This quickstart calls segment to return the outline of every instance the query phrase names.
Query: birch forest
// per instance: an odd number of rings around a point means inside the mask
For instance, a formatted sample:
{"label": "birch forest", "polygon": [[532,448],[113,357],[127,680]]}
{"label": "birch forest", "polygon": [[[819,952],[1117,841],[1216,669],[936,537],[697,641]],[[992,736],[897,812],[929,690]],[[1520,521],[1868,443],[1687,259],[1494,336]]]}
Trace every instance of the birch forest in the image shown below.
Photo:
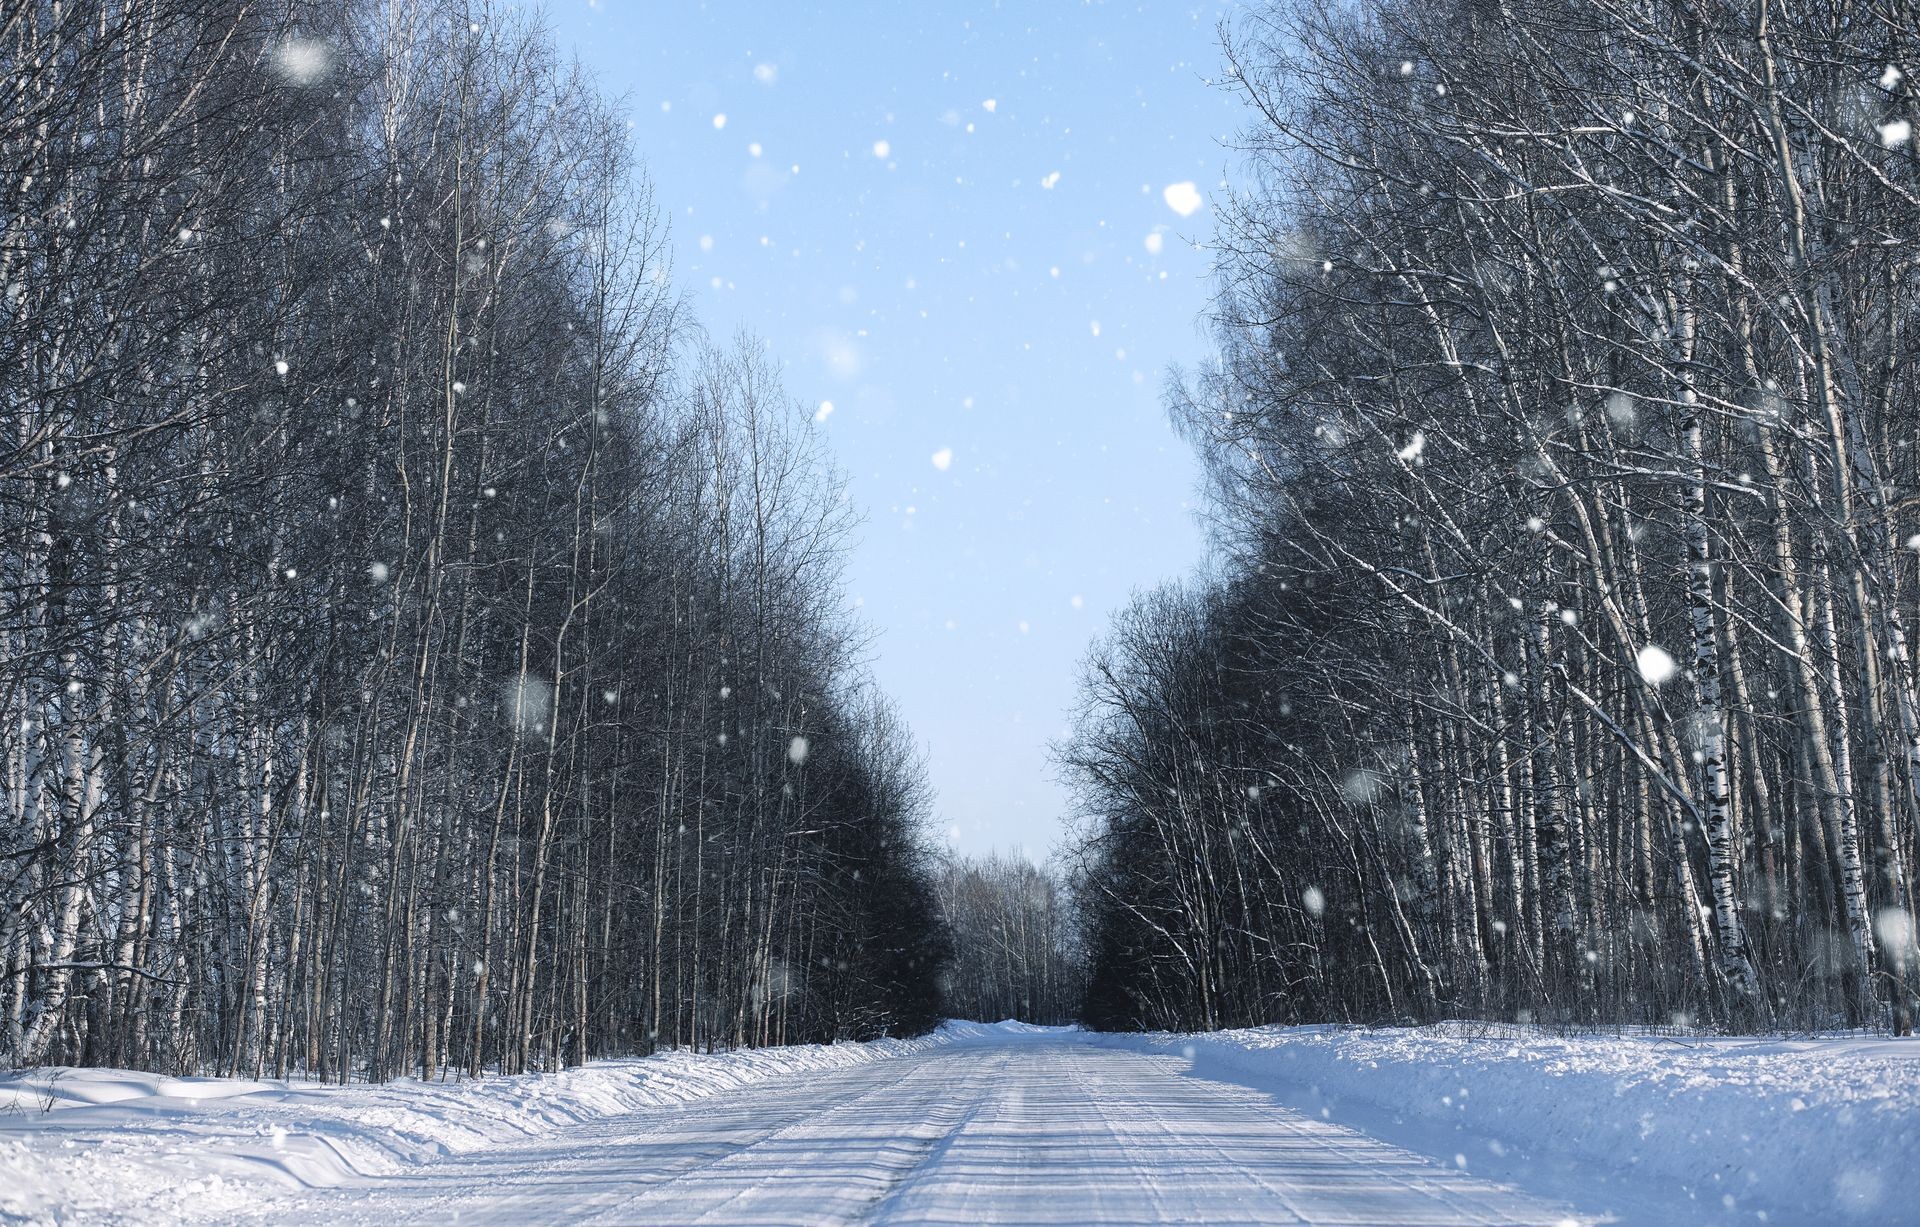
{"label": "birch forest", "polygon": [[1041,1025],[1065,1025],[1077,1020],[1084,993],[1083,957],[1079,941],[1078,918],[1067,890],[1052,871],[1020,858],[995,855],[977,859],[954,859],[943,865],[937,881],[938,905],[951,939],[950,961],[942,974],[943,1008],[951,1017],[984,1021],[1014,1020]]}
{"label": "birch forest", "polygon": [[873,639],[844,578],[859,520],[814,409],[784,391],[779,356],[750,334],[719,341],[687,309],[631,124],[513,0],[0,0],[0,1067],[79,1065],[371,1082],[550,1070],[609,1055],[920,1034],[947,1015],[1129,1029],[1466,1018],[1580,1026],[1913,1030],[1920,783],[1920,197],[1920,7],[1912,0],[1262,1],[1223,26],[1223,89],[1244,117],[1211,200],[1209,361],[1167,379],[1169,413],[1201,463],[1209,560],[1192,578],[1138,593],[1089,651],[1056,761],[1075,808],[1053,865],[936,853],[924,753],[869,671]]}
{"label": "birch forest", "polygon": [[1265,7],[1230,27],[1222,85],[1246,104],[1216,236],[1216,362],[1175,380],[1169,400],[1207,468],[1213,562],[1201,577],[1142,595],[1087,660],[1077,723],[1060,753],[1081,808],[1071,856],[1090,943],[1088,1020],[1103,1027],[1206,1028],[1264,1022],[1475,1017],[1548,1023],[1911,1028],[1920,717],[1909,625],[1919,616],[1920,245],[1920,9],[1908,1],[1372,0]]}
{"label": "birch forest", "polygon": [[684,312],[625,124],[517,5],[457,0],[134,0],[112,3],[0,3],[0,1038],[0,1060],[343,1079],[550,1069],[601,1054],[911,1033],[934,1023],[943,952],[919,751],[861,666],[866,636],[841,585],[853,514],[809,412],[787,398],[763,345],[713,343]]}

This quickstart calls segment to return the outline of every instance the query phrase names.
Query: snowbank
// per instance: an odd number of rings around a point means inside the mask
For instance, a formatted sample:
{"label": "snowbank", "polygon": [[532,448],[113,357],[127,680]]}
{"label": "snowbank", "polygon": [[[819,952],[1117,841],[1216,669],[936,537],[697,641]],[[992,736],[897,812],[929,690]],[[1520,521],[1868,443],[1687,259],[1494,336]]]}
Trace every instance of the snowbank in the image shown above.
{"label": "snowbank", "polygon": [[0,1078],[0,1221],[162,1223],[272,1215],[276,1193],[395,1173],[438,1157],[547,1136],[605,1116],[691,1101],[772,1078],[835,1069],[955,1043],[1094,1043],[1184,1055],[1196,1076],[1254,1087],[1293,1107],[1576,1209],[1584,1221],[1626,1224],[1920,1222],[1920,1042],[1858,1037],[1807,1040],[1593,1036],[1559,1038],[1516,1027],[1450,1026],[1411,1029],[1267,1028],[1199,1036],[1096,1036],[1017,1024],[952,1023],[926,1039],[604,1061],[554,1075],[355,1087],[161,1076],[108,1070],[40,1070]]}
{"label": "snowbank", "polygon": [[1285,1103],[1490,1178],[1568,1202],[1585,1214],[1625,1223],[1671,1223],[1677,1210],[1691,1223],[1920,1222],[1920,1041],[1857,1037],[1801,1040],[1637,1035],[1557,1038],[1529,1029],[1456,1024],[1412,1029],[1264,1028],[1201,1035],[1105,1036],[1101,1043],[1184,1053],[1198,1076],[1256,1087]]}
{"label": "snowbank", "polygon": [[595,1118],[694,1100],[771,1078],[854,1065],[943,1045],[996,1037],[998,1027],[952,1022],[926,1038],[701,1054],[674,1050],[643,1058],[602,1061],[559,1073],[445,1082],[405,1079],[378,1086],[171,1077],[118,1070],[46,1068],[0,1077],[0,1220],[35,1223],[200,1221],[247,1213],[282,1189],[331,1187],[452,1154],[559,1131]]}

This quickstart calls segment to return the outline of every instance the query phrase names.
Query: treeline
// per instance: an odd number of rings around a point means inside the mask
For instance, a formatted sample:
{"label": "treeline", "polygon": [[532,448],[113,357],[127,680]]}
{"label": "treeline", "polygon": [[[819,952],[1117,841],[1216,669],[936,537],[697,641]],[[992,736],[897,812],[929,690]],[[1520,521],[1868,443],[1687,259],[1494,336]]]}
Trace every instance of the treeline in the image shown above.
{"label": "treeline", "polygon": [[1087,812],[1076,848],[1092,953],[1089,1019],[1099,1025],[1205,1027],[1271,1021],[1515,1016],[1569,1023],[1701,1021],[1734,1028],[1909,1024],[1920,717],[1909,631],[1916,603],[1920,179],[1920,10],[1902,0],[1820,5],[1583,0],[1496,6],[1464,0],[1374,0],[1260,11],[1227,36],[1228,81],[1251,108],[1237,190],[1219,214],[1216,363],[1178,383],[1172,402],[1211,473],[1219,572],[1140,599],[1090,661],[1079,728],[1065,754]]}
{"label": "treeline", "polygon": [[0,19],[0,772],[0,1059],[348,1078],[545,1068],[662,1045],[768,1044],[918,1030],[934,1022],[943,946],[920,829],[926,793],[910,738],[854,665],[860,635],[838,585],[850,511],[804,410],[786,401],[759,346],[709,347],[684,317],[624,124],[515,7],[457,0],[148,0],[102,5],[26,0]]}
{"label": "treeline", "polygon": [[991,1022],[1009,1019],[1043,1025],[1063,1025],[1077,1020],[1084,993],[1084,962],[1078,939],[1078,917],[1067,892],[1054,874],[1022,858],[994,854],[981,858],[954,858],[943,867],[936,884],[940,911],[952,944],[952,959],[943,974],[942,1012],[949,1017]]}

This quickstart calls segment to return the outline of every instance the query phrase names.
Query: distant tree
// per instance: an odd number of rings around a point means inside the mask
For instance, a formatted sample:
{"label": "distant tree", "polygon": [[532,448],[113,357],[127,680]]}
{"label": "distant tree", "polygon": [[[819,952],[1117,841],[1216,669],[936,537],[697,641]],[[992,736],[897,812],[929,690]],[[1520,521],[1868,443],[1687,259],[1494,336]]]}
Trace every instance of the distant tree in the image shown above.
{"label": "distant tree", "polygon": [[942,868],[938,883],[939,908],[953,944],[952,959],[943,978],[943,1009],[952,1017],[988,1021],[1011,1019],[1043,1025],[1062,1025],[1076,1020],[1083,994],[1076,922],[1065,888],[1051,873],[1021,858],[992,855],[982,858],[953,858]]}

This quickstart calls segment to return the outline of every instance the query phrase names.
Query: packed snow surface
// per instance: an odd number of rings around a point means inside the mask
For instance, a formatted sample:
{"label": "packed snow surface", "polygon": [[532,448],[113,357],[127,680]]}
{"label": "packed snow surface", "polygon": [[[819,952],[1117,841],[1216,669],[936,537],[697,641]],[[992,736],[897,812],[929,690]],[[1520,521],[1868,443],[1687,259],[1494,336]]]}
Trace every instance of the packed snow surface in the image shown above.
{"label": "packed snow surface", "polygon": [[1199,1036],[1106,1036],[1009,1024],[952,1024],[923,1040],[608,1061],[556,1075],[373,1087],[169,1078],[118,1071],[41,1070],[0,1080],[0,1219],[46,1222],[413,1222],[828,1223],[844,1221],[1086,1223],[1143,1222],[1409,1224],[1909,1221],[1920,1196],[1920,1046],[1864,1037],[1805,1041],[1548,1036],[1512,1028],[1260,1029]]}

